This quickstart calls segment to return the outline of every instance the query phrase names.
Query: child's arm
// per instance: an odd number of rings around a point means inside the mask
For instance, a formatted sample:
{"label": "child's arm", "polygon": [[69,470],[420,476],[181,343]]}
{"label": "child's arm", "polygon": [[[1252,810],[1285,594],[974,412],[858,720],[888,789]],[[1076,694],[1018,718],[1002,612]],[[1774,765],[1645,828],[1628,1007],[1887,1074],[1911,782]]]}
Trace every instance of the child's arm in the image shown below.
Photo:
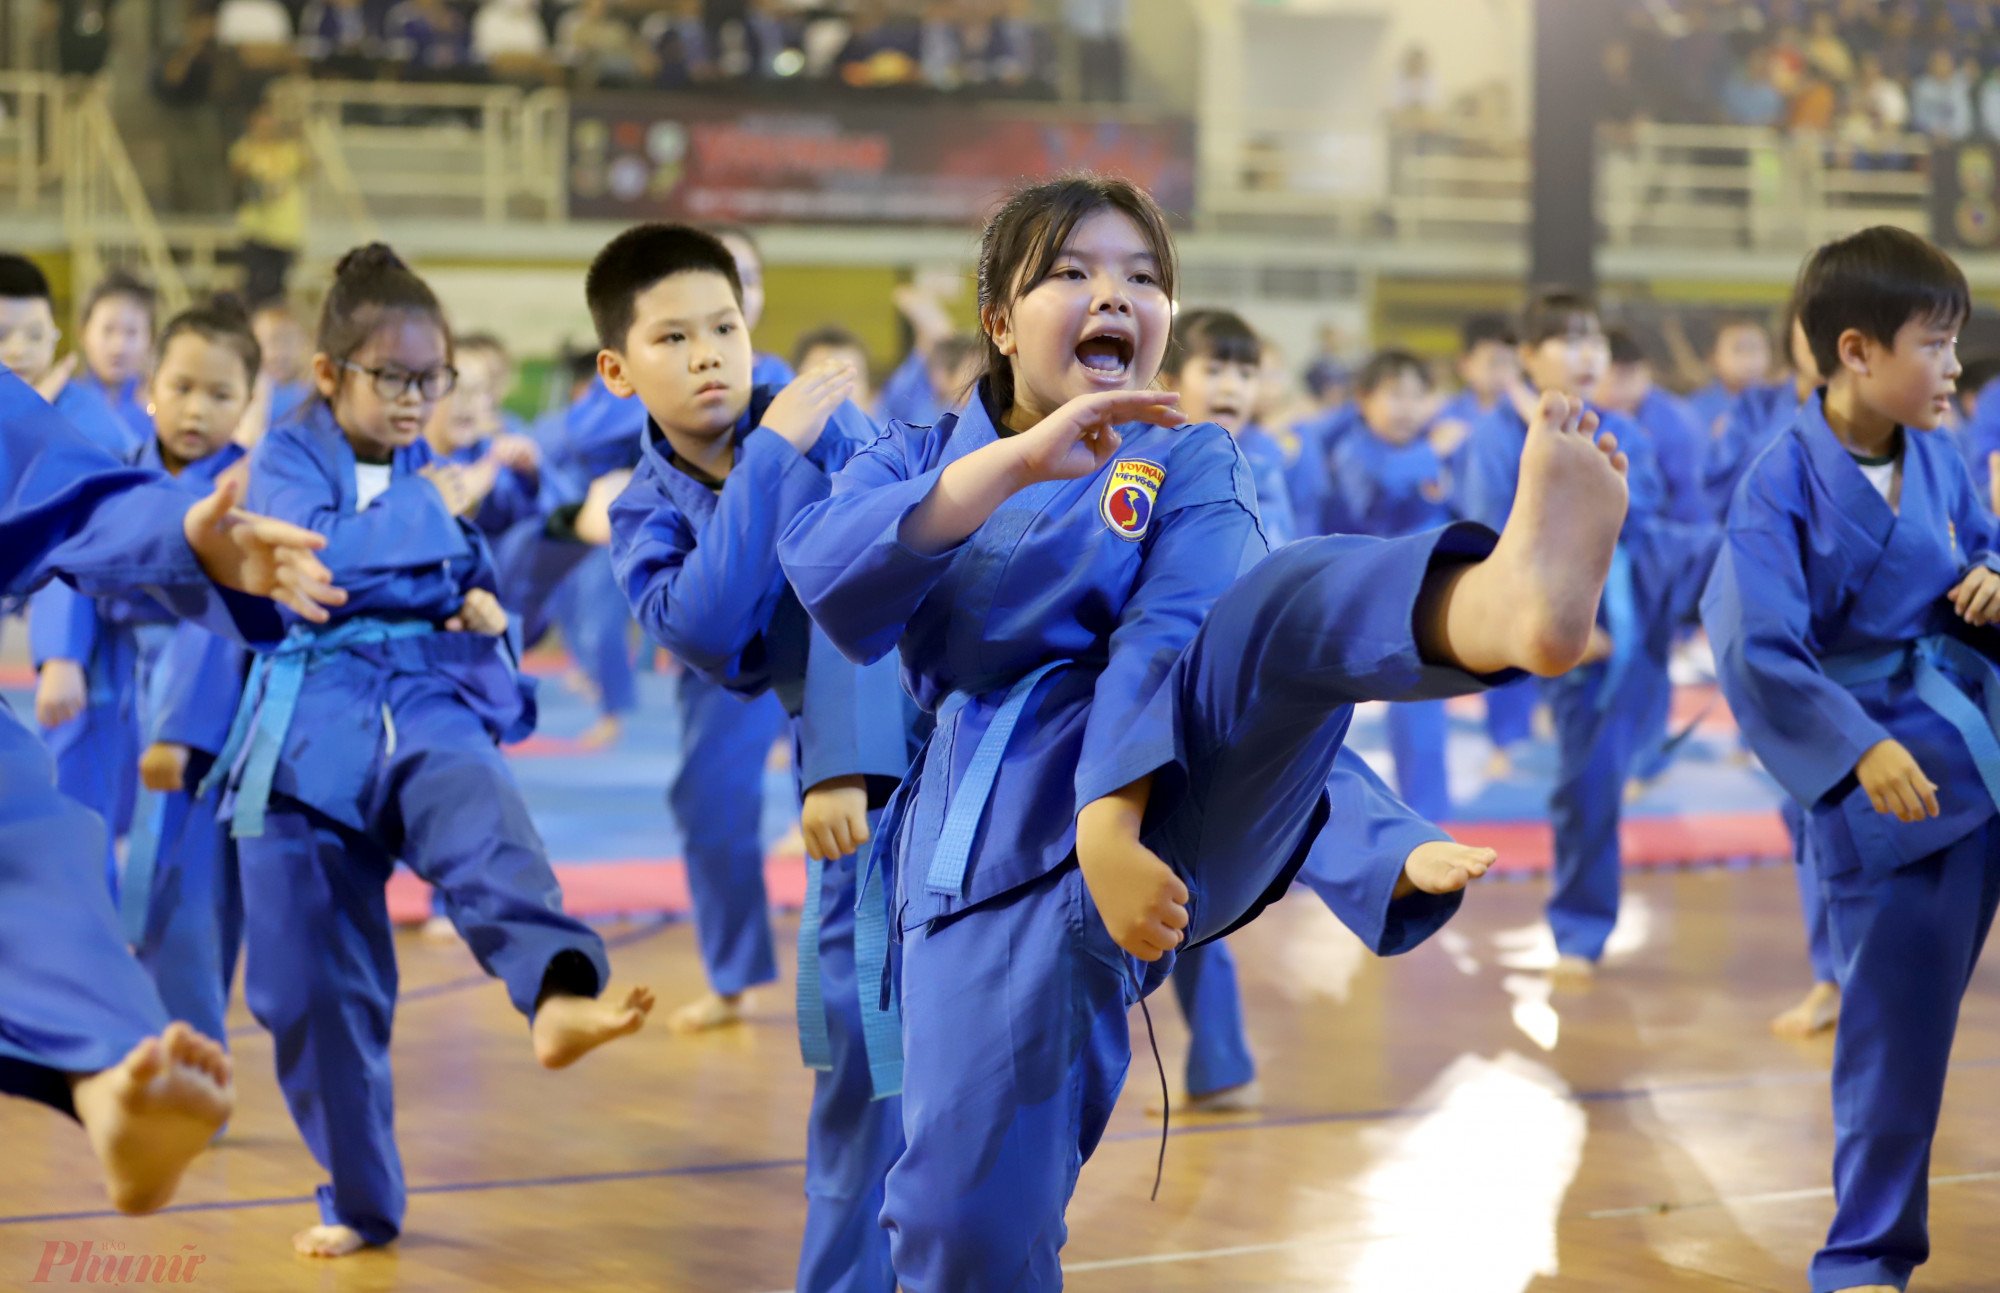
{"label": "child's arm", "polygon": [[1982,499],[1969,470],[1955,453],[1948,458],[1947,469],[1951,474],[1951,523],[1966,561],[1959,580],[1948,595],[1955,611],[1967,623],[1978,627],[2000,621],[2000,524]]}
{"label": "child's arm", "polygon": [[88,682],[85,666],[93,657],[97,648],[98,618],[96,601],[57,581],[38,591],[29,601],[28,617],[31,658],[38,675],[34,707],[38,724],[51,729],[75,719],[87,705]]}

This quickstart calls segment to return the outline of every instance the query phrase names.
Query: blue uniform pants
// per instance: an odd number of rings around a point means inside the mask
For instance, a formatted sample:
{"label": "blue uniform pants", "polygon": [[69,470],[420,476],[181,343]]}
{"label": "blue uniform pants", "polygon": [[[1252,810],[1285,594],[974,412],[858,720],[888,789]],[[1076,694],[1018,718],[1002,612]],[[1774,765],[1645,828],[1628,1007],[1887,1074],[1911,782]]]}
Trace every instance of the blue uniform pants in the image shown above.
{"label": "blue uniform pants", "polygon": [[788,720],[776,697],[766,694],[748,701],[684,669],[675,683],[683,757],[668,787],[667,799],[684,836],[684,855],[698,944],[711,989],[729,997],[776,979],[777,969],[764,880],[765,856],[761,832],[766,762],[773,744],[784,734]]}
{"label": "blue uniform pants", "polygon": [[1644,697],[1613,696],[1609,705],[1600,705],[1607,666],[1596,663],[1544,683],[1558,734],[1558,764],[1550,804],[1555,856],[1553,887],[1546,909],[1559,953],[1597,962],[1616,923],[1620,903],[1622,859],[1619,834],[1624,788],[1635,755]]}
{"label": "blue uniform pants", "polygon": [[142,802],[153,815],[146,828],[157,833],[158,845],[143,931],[134,951],[152,978],[171,1016],[182,1019],[210,1038],[223,1040],[228,996],[242,942],[243,909],[236,843],[217,814],[217,793],[197,799],[192,791],[212,766],[211,757],[196,751],[190,757],[183,791],[147,795]]}
{"label": "blue uniform pants", "polygon": [[857,857],[851,856],[827,863],[807,862],[825,867],[819,916],[820,979],[833,1067],[815,1075],[807,1145],[807,1218],[796,1283],[799,1293],[896,1293],[888,1237],[880,1222],[886,1173],[903,1149],[902,1102],[896,1095],[875,1100],[862,1027],[860,992],[872,1003],[881,992],[881,983],[857,984],[854,947]]}
{"label": "blue uniform pants", "polygon": [[513,777],[477,717],[451,693],[418,692],[395,706],[396,746],[381,762],[368,804],[369,831],[363,834],[283,795],[273,795],[264,835],[239,840],[247,944],[246,999],[255,1017],[273,1036],[278,1079],[295,1122],[332,1182],[317,1191],[323,1221],[352,1227],[371,1243],[386,1243],[398,1234],[405,1209],[405,1186],[394,1134],[389,1044],[398,978],[385,887],[397,857],[444,894],[447,912],[484,970],[504,982],[516,1010],[531,1018],[545,986],[588,996],[600,991],[610,976],[602,942],[593,931],[562,912],[561,892]]}
{"label": "blue uniform pants", "polygon": [[557,589],[554,615],[573,660],[598,690],[599,711],[606,716],[621,716],[636,709],[636,677],[634,668],[630,607],[616,583],[607,548],[587,556]]}
{"label": "blue uniform pants", "polygon": [[2000,819],[1990,819],[1975,832],[1941,852],[1875,879],[1858,872],[1822,878],[1843,994],[1833,1071],[1835,1216],[1824,1246],[1810,1263],[1813,1293],[1874,1283],[1904,1288],[1913,1270],[1928,1258],[1927,1204],[1930,1158],[1959,1010],[2000,900]]}
{"label": "blue uniform pants", "polygon": [[1426,701],[1389,706],[1385,723],[1395,770],[1398,796],[1409,806],[1430,821],[1444,821],[1452,816],[1447,758],[1449,721],[1444,701]]}
{"label": "blue uniform pants", "polygon": [[[904,1153],[890,1172],[883,1215],[904,1293],[1059,1289],[1065,1209],[1082,1165],[1099,1141],[1129,1066],[1126,1009],[1165,977],[1173,958],[1144,966],[1116,948],[1091,902],[1078,867],[1069,863],[1000,896],[903,933],[900,975],[905,1026]],[[1222,596],[1164,682],[1161,702],[1172,705],[1185,755],[1178,772],[1156,776],[1145,841],[1180,873],[1190,888],[1191,943],[1223,934],[1271,898],[1302,862],[1323,816],[1327,784],[1356,702],[1437,698],[1479,688],[1478,680],[1418,660],[1412,628],[1417,599],[1441,538],[1432,533],[1392,541],[1334,535],[1289,545],[1262,562]]]}
{"label": "blue uniform pants", "polygon": [[111,843],[129,833],[138,790],[137,767],[141,751],[136,691],[138,659],[135,639],[129,632],[105,624],[94,657],[86,663],[87,702],[81,712],[69,722],[41,731],[54,762],[58,789],[103,819],[109,830],[101,865],[111,893],[117,891],[117,866]]}
{"label": "blue uniform pants", "polygon": [[1794,867],[1801,903],[1802,915],[1807,935],[1809,958],[1815,983],[1838,983],[1838,969],[1833,950],[1825,893],[1815,862],[1803,812],[1789,795],[1781,802],[1781,813],[1792,842]]}
{"label": "blue uniform pants", "polygon": [[1247,1036],[1235,960],[1226,943],[1219,941],[1186,950],[1177,957],[1170,981],[1190,1035],[1184,1083],[1188,1096],[1198,1097],[1245,1085],[1255,1079],[1256,1069]]}
{"label": "blue uniform pants", "polygon": [[1493,688],[1484,697],[1487,730],[1490,742],[1498,749],[1506,751],[1529,740],[1533,731],[1533,714],[1540,697],[1539,683],[1531,677]]}
{"label": "blue uniform pants", "polygon": [[67,1075],[93,1073],[116,1064],[139,1042],[162,1031],[169,1018],[150,980],[129,952],[98,866],[107,844],[103,821],[54,789],[54,772],[43,744],[0,702],[0,1091],[39,1101],[65,1113],[74,1113]]}

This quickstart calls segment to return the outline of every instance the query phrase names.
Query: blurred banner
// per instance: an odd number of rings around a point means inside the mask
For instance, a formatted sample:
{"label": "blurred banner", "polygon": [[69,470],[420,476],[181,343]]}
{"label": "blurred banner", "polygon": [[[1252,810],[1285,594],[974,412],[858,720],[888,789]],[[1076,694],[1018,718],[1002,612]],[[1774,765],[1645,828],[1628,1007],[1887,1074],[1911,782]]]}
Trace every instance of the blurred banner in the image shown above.
{"label": "blurred banner", "polygon": [[1990,251],[2000,245],[2000,164],[1994,146],[1983,141],[1949,145],[1935,145],[1931,156],[1932,232],[1937,241],[1949,250]]}
{"label": "blurred banner", "polygon": [[1192,121],[1095,116],[1086,107],[1062,112],[926,100],[770,108],[660,95],[580,94],[571,103],[570,215],[586,219],[973,225],[1019,181],[1083,169],[1124,176],[1146,187],[1177,221],[1186,222],[1194,202],[1194,133]]}

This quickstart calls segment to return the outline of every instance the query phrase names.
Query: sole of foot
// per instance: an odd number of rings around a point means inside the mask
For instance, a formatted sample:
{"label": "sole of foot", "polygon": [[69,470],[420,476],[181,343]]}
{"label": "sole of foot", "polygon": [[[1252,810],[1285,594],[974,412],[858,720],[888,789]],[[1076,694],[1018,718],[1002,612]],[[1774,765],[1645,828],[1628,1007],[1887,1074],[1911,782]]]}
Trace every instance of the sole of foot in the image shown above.
{"label": "sole of foot", "polygon": [[749,993],[741,993],[731,996],[709,993],[679,1007],[667,1017],[668,1029],[675,1034],[690,1035],[734,1026],[745,1022],[751,998]]}
{"label": "sole of foot", "polygon": [[1770,1027],[1777,1036],[1795,1040],[1807,1039],[1836,1027],[1840,1008],[1840,992],[1835,984],[1817,983],[1800,1002],[1774,1018]]}
{"label": "sole of foot", "polygon": [[610,1042],[639,1032],[656,1003],[650,989],[642,986],[630,989],[622,998],[554,995],[545,999],[537,1009],[530,1033],[538,1062],[547,1069],[566,1068],[590,1052]]}
{"label": "sole of foot", "polygon": [[346,1226],[318,1224],[296,1233],[292,1238],[293,1251],[301,1255],[318,1259],[334,1259],[354,1254],[369,1246],[359,1233]]}
{"label": "sole of foot", "polygon": [[578,736],[576,743],[578,748],[584,750],[601,750],[610,748],[618,742],[622,734],[622,724],[619,719],[607,716],[600,719]]}
{"label": "sole of foot", "polygon": [[1513,512],[1487,563],[1510,575],[1516,642],[1512,654],[1519,665],[1541,676],[1555,676],[1575,666],[1589,647],[1599,602],[1628,506],[1625,460],[1611,437],[1598,435],[1596,416],[1560,393],[1546,392],[1527,433]]}
{"label": "sole of foot", "polygon": [[124,1213],[149,1213],[168,1203],[188,1163],[212,1142],[234,1109],[234,1090],[230,1061],[220,1045],[176,1021],[158,1037],[141,1041],[117,1066],[75,1081],[71,1095],[104,1171],[107,1191],[113,1206]]}

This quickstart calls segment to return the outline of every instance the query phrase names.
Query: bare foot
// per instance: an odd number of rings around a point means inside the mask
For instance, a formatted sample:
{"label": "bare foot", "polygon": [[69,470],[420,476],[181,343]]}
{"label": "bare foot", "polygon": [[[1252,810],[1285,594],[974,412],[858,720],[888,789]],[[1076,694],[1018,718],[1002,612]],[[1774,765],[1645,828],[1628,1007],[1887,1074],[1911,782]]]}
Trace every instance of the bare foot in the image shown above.
{"label": "bare foot", "polygon": [[549,995],[539,1006],[530,1030],[538,1063],[551,1070],[567,1067],[595,1048],[616,1039],[638,1032],[654,1005],[654,998],[649,988],[634,987],[621,1002],[562,994]]}
{"label": "bare foot", "polygon": [[458,938],[456,927],[447,915],[435,914],[428,918],[421,927],[421,935],[425,940],[437,942],[451,942]]}
{"label": "bare foot", "polygon": [[[1254,1079],[1246,1083],[1199,1095],[1180,1095],[1173,1101],[1173,1108],[1176,1113],[1201,1114],[1227,1114],[1253,1112],[1262,1108],[1262,1084]],[[1156,1094],[1148,1100],[1145,1111],[1148,1116],[1158,1116],[1164,1111]]]}
{"label": "bare foot", "polygon": [[1515,666],[1542,676],[1557,676],[1578,665],[1592,645],[1598,606],[1627,509],[1626,460],[1611,435],[1598,436],[1596,416],[1558,393],[1545,393],[1526,436],[1513,512],[1491,555],[1459,577],[1446,606],[1446,655],[1469,671],[1482,673]]}
{"label": "bare foot", "polygon": [[1487,780],[1506,780],[1512,778],[1515,772],[1515,765],[1512,756],[1505,748],[1495,747],[1490,753],[1484,769],[1484,775]]}
{"label": "bare foot", "polygon": [[1482,877],[1498,857],[1494,849],[1468,846],[1451,841],[1436,841],[1422,844],[1409,854],[1394,891],[1394,898],[1405,898],[1418,892],[1440,895],[1462,891],[1472,880]]}
{"label": "bare foot", "polygon": [[1816,982],[1801,1001],[1774,1018],[1771,1025],[1772,1031],[1779,1036],[1794,1039],[1804,1039],[1835,1027],[1839,1014],[1841,994],[1836,983]]}
{"label": "bare foot", "polygon": [[667,1022],[669,1029],[676,1034],[687,1035],[728,1027],[742,1022],[746,1016],[749,993],[741,993],[726,995],[709,992],[671,1012]]}
{"label": "bare foot", "polygon": [[358,1232],[346,1226],[318,1224],[296,1233],[292,1239],[294,1250],[301,1255],[318,1258],[338,1258],[350,1255],[369,1246]]}
{"label": "bare foot", "polygon": [[622,721],[614,715],[603,715],[577,738],[577,748],[585,750],[600,750],[609,748],[617,743],[622,733]]}
{"label": "bare foot", "polygon": [[1630,804],[1637,803],[1648,793],[1653,785],[1653,781],[1634,778],[1627,781],[1622,792],[1622,796],[1625,803]]}
{"label": "bare foot", "polygon": [[1579,988],[1588,987],[1594,980],[1596,973],[1595,963],[1582,957],[1571,955],[1562,955],[1551,970],[1550,975],[1553,985],[1558,987]]}
{"label": "bare foot", "polygon": [[598,699],[598,688],[585,672],[579,668],[573,668],[566,671],[562,677],[563,686],[574,695],[593,703]]}
{"label": "bare foot", "polygon": [[166,1205],[188,1163],[212,1141],[235,1107],[231,1062],[220,1045],[176,1021],[158,1037],[140,1042],[118,1065],[91,1075],[72,1078],[72,1100],[103,1168],[111,1204],[123,1213],[146,1213]]}

